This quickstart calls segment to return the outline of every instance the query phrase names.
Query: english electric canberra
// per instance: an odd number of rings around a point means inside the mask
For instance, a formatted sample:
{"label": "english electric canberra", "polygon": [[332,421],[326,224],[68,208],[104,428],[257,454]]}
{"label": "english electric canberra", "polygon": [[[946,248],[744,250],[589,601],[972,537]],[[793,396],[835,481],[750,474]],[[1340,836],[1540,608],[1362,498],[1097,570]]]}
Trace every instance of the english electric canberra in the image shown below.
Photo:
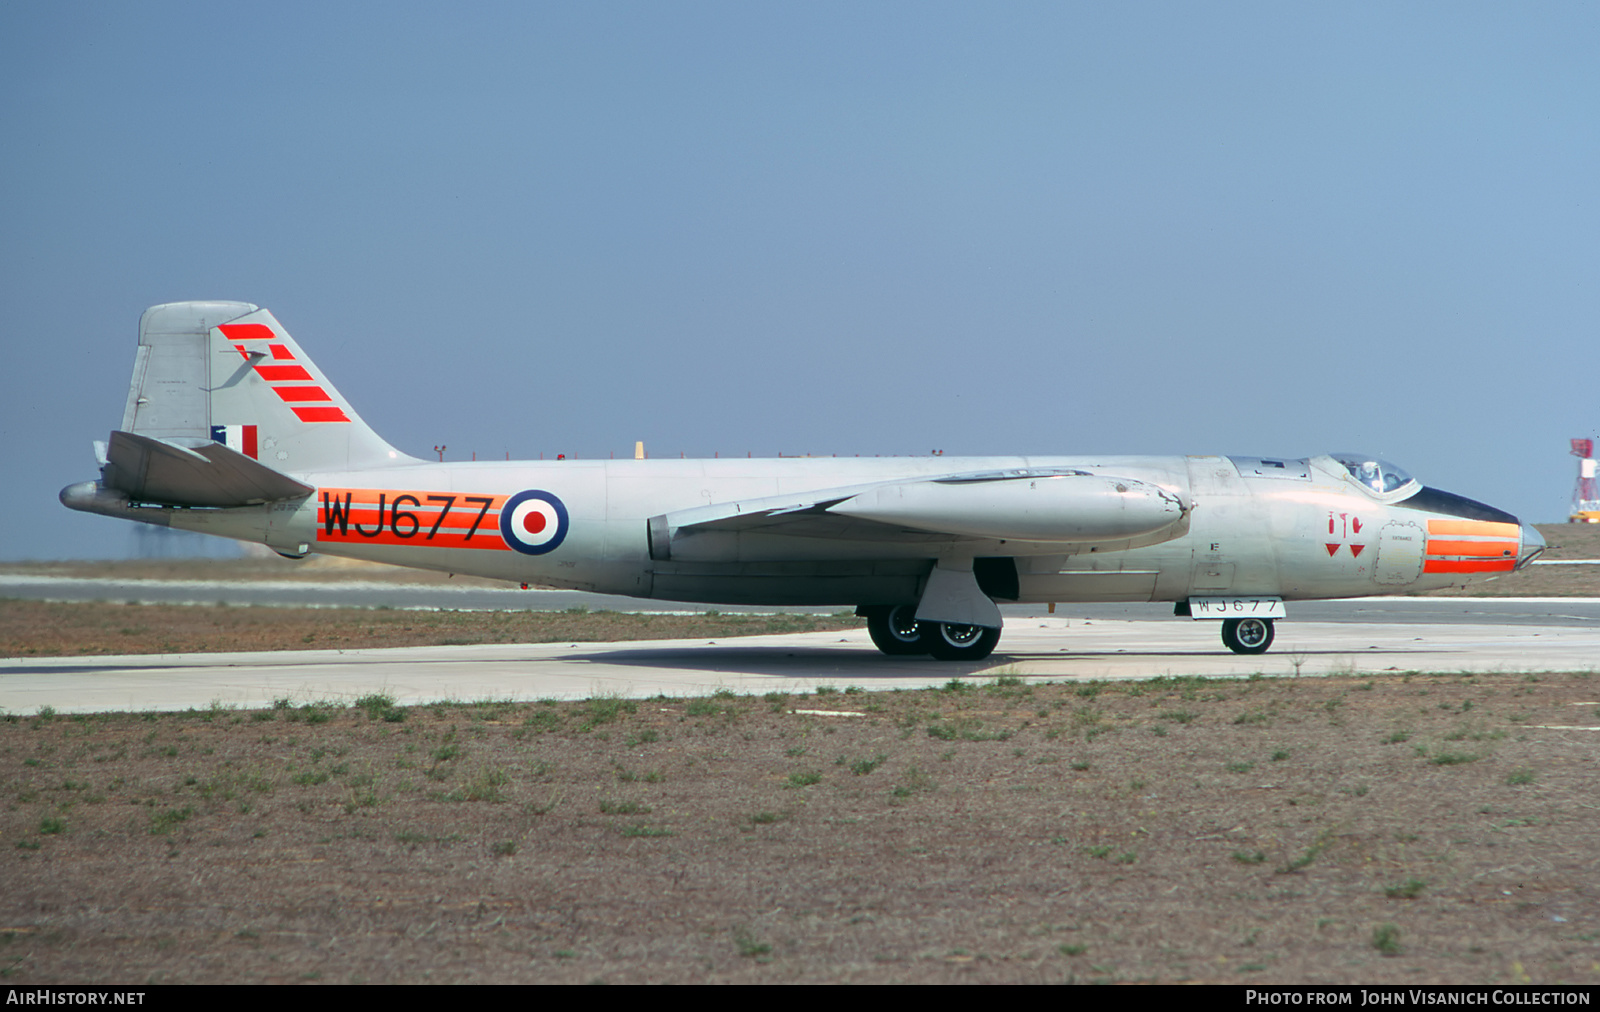
{"label": "english electric canberra", "polygon": [[132,380],[121,426],[97,447],[101,477],[63,489],[60,500],[73,509],[259,543],[294,558],[317,553],[606,594],[717,604],[855,606],[883,653],[975,661],[994,650],[1003,624],[997,602],[1174,602],[1176,614],[1220,621],[1222,641],[1237,653],[1267,650],[1286,601],[1413,593],[1509,572],[1530,562],[1545,546],[1537,531],[1500,509],[1421,484],[1386,461],[1346,453],[1295,459],[1240,456],[1038,456],[434,462],[398,452],[368,427],[270,312],[244,302],[183,302],[152,307],[143,314]]}

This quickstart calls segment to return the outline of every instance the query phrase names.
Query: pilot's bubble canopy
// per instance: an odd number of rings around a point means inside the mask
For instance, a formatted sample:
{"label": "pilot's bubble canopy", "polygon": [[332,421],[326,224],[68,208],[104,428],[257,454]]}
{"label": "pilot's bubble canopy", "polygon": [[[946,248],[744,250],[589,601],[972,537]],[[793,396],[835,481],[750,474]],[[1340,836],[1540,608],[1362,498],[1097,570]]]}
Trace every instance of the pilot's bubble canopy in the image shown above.
{"label": "pilot's bubble canopy", "polygon": [[1368,455],[1349,453],[1334,453],[1329,456],[1345,467],[1356,481],[1379,494],[1393,492],[1409,484],[1414,480],[1408,472],[1387,461]]}

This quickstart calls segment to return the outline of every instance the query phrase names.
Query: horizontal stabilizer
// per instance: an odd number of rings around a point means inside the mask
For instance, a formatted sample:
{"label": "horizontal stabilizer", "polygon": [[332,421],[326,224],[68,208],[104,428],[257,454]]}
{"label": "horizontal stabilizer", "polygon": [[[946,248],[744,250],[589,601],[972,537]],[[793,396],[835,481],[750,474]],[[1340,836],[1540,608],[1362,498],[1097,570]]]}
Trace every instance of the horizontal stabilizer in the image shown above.
{"label": "horizontal stabilizer", "polygon": [[219,443],[209,442],[190,448],[171,442],[125,431],[112,432],[104,472],[104,487],[125,492],[131,501],[176,506],[238,507],[303,497],[315,492],[314,488],[282,474]]}

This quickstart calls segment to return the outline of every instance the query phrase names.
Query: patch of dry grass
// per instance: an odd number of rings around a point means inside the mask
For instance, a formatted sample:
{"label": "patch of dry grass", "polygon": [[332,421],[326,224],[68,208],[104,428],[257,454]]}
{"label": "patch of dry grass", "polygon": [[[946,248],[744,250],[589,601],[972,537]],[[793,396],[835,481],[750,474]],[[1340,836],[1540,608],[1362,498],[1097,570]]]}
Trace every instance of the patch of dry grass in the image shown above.
{"label": "patch of dry grass", "polygon": [[343,649],[491,643],[602,642],[657,639],[708,638],[859,628],[864,622],[851,615],[708,613],[693,615],[666,615],[577,610],[561,612],[505,611],[446,611],[120,604],[99,602],[69,603],[0,600],[0,656],[56,656],[309,649]]}
{"label": "patch of dry grass", "polygon": [[[1594,723],[1596,685],[1581,676],[1396,676],[1391,678],[1047,684],[1006,677],[903,692],[527,703],[492,701],[396,708],[388,698],[238,711],[0,718],[0,970],[9,983],[166,982],[910,982],[1179,981],[1345,983],[1573,983],[1600,981],[1599,812],[1592,787],[1595,734],[1540,726]],[[1439,764],[1436,756],[1468,751],[1475,761]]]}

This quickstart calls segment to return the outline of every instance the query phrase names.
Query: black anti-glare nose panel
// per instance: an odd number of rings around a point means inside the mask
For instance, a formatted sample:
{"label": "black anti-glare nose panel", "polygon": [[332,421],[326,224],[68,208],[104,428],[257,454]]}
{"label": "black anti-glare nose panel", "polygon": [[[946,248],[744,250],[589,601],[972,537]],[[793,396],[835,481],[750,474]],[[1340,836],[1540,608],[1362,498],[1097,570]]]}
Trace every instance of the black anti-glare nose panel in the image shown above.
{"label": "black anti-glare nose panel", "polygon": [[1518,518],[1507,512],[1468,498],[1430,487],[1424,487],[1417,493],[1396,504],[1398,506],[1417,509],[1466,519],[1515,524],[1519,523]]}

